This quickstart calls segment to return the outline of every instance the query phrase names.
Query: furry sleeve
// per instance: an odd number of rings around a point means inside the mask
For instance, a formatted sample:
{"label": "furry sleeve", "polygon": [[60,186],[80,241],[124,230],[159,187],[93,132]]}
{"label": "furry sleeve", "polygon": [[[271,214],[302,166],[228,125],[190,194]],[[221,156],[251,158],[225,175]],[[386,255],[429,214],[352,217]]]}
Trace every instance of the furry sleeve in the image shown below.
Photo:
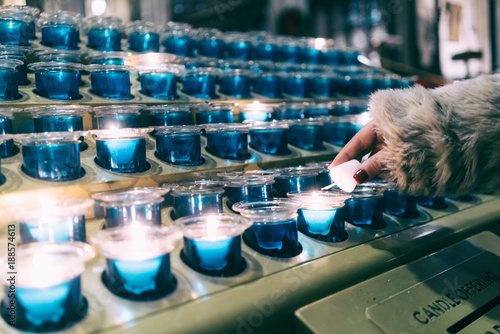
{"label": "furry sleeve", "polygon": [[462,81],[432,90],[416,87],[403,90],[390,90],[380,91],[372,95],[370,102],[370,109],[374,115],[376,128],[383,137],[388,148],[387,165],[391,180],[397,183],[401,191],[417,195],[447,195],[480,193],[500,189],[500,75],[485,75],[474,79]]}

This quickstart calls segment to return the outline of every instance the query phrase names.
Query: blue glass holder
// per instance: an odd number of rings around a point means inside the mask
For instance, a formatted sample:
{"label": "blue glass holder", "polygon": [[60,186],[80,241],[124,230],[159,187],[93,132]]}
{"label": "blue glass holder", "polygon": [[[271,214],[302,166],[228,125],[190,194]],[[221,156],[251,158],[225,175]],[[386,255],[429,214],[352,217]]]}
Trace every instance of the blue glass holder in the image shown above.
{"label": "blue glass holder", "polygon": [[301,149],[308,150],[323,150],[324,148],[322,136],[322,126],[323,124],[321,120],[309,119],[305,119],[303,120],[289,120],[288,142],[292,145]]}
{"label": "blue glass holder", "polygon": [[314,103],[314,102],[309,104],[305,110],[305,118],[320,117],[325,116],[329,116],[335,105],[334,102],[318,102]]}
{"label": "blue glass holder", "polygon": [[195,42],[188,30],[181,29],[179,30],[173,30],[166,33],[162,42],[162,44],[165,48],[165,52],[175,54],[179,56],[190,57],[194,57]]}
{"label": "blue glass holder", "polygon": [[151,167],[146,158],[146,141],[145,137],[146,133],[152,131],[148,129],[117,129],[113,130],[94,130],[93,133],[96,139],[96,156],[95,160],[96,164],[105,169],[116,172],[123,173],[132,173],[143,172],[147,170]]}
{"label": "blue glass holder", "polygon": [[226,54],[226,58],[231,58],[243,60],[250,60],[251,56],[252,46],[251,42],[245,37],[238,34],[233,34],[231,35],[227,35],[225,39],[226,49],[225,47]]}
{"label": "blue glass holder", "polygon": [[144,105],[111,105],[109,106],[104,106],[96,107],[93,109],[97,123],[97,128],[100,129],[108,129],[108,130],[124,128],[138,128],[141,126],[140,117],[141,115],[139,111],[147,107]]}
{"label": "blue glass holder", "polygon": [[419,205],[433,209],[439,210],[443,210],[447,208],[449,206],[446,202],[444,197],[423,196],[417,196],[416,200],[418,205]]}
{"label": "blue glass holder", "polygon": [[416,204],[416,197],[410,195],[404,194],[400,194],[394,189],[389,189],[384,192],[384,212],[390,215],[411,219],[416,218],[420,215],[417,209]]}
{"label": "blue glass holder", "polygon": [[300,202],[284,199],[273,199],[275,200],[255,201],[247,201],[237,203],[232,207],[234,211],[238,212],[244,217],[252,221],[253,225],[243,233],[243,239],[248,246],[260,253],[271,257],[286,258],[294,257],[298,255],[302,252],[302,247],[298,240],[297,210],[300,208]]}
{"label": "blue glass holder", "polygon": [[100,206],[104,208],[105,223],[104,227],[107,228],[130,225],[135,221],[145,225],[161,225],[161,204],[164,200],[163,196],[168,193],[169,188],[151,187],[145,188],[134,188],[123,190],[105,192],[93,194],[92,197]]}
{"label": "blue glass holder", "polygon": [[291,192],[287,194],[289,198],[299,201],[303,204],[298,211],[298,225],[299,231],[312,238],[327,242],[339,242],[344,241],[348,238],[348,234],[345,228],[344,216],[342,210],[345,204],[345,200],[350,199],[349,195],[324,191],[314,191],[312,192]]}
{"label": "blue glass holder", "polygon": [[352,123],[353,119],[348,116],[332,116],[320,118],[323,122],[321,133],[322,140],[333,145],[344,146],[355,135],[357,131],[355,127]]}
{"label": "blue glass holder", "polygon": [[298,166],[296,167],[285,168],[276,170],[280,175],[275,178],[274,190],[275,196],[283,198],[287,196],[287,193],[292,191],[299,192],[315,190],[319,190],[320,186],[319,186],[317,178],[322,168]]}
{"label": "blue glass holder", "polygon": [[[0,110],[0,137],[3,135],[8,135],[13,133],[13,128],[12,124],[13,114],[17,112],[21,112],[23,110],[20,108],[16,108],[2,107]],[[0,143],[0,158],[5,158],[13,156],[19,152],[18,148],[14,144],[14,140],[11,138],[2,138],[6,140]]]}
{"label": "blue glass holder", "polygon": [[257,101],[252,102],[254,103],[248,104],[243,104],[239,106],[239,121],[241,122],[248,121],[253,122],[257,121],[260,122],[264,122],[271,121],[273,117],[273,109],[272,105],[262,104]]}
{"label": "blue glass holder", "polygon": [[77,63],[81,63],[84,53],[80,51],[70,50],[59,50],[49,49],[35,52],[35,57],[36,55],[41,62],[58,62]]}
{"label": "blue glass holder", "polygon": [[210,124],[205,127],[207,142],[206,150],[210,153],[218,157],[226,159],[243,160],[250,158],[250,154],[248,150],[248,134],[249,130],[247,125],[241,124]]}
{"label": "blue glass holder", "polygon": [[330,115],[334,116],[355,115],[363,113],[368,111],[368,100],[364,99],[350,99],[352,100],[339,101],[335,103],[333,109],[330,109]]}
{"label": "blue glass holder", "polygon": [[121,51],[121,36],[123,29],[122,20],[116,17],[106,16],[91,16],[83,19],[87,33],[87,47],[95,50],[104,51]]}
{"label": "blue glass holder", "polygon": [[62,49],[78,49],[78,44],[80,41],[80,32],[79,27],[81,19],[78,13],[63,11],[59,11],[54,13],[42,13],[40,16],[39,22],[41,29],[41,44],[51,48]]}
{"label": "blue glass holder", "polygon": [[320,74],[313,79],[313,91],[316,96],[323,97],[335,97],[337,90],[338,75],[334,73],[329,73],[325,74]]}
{"label": "blue glass holder", "polygon": [[163,66],[158,66],[153,69],[139,69],[139,78],[141,85],[140,92],[148,96],[159,99],[170,100],[174,100],[178,98],[177,91],[177,79],[181,72],[181,66],[175,65],[165,65]]}
{"label": "blue glass holder", "polygon": [[91,88],[91,92],[96,95],[101,97],[120,100],[128,100],[133,98],[131,91],[130,72],[132,68],[125,65],[105,65],[93,64],[87,66],[86,69],[90,72]]}
{"label": "blue glass holder", "polygon": [[202,124],[225,123],[233,123],[233,114],[234,104],[228,104],[221,103],[219,104],[207,104],[193,105],[192,107],[195,112],[195,116],[196,124]]}
{"label": "blue glass holder", "polygon": [[209,36],[203,37],[197,41],[197,52],[201,55],[208,57],[218,58],[222,58],[225,48],[225,44],[222,38],[216,35],[210,37]]}
{"label": "blue glass holder", "polygon": [[173,205],[172,218],[175,219],[188,216],[204,214],[203,215],[219,213],[223,213],[223,206],[222,195],[224,191],[223,187],[224,183],[213,181],[195,181],[189,183],[174,185],[173,186],[171,193],[173,200]]}
{"label": "blue glass holder", "polygon": [[156,156],[163,161],[177,165],[181,165],[194,166],[202,164],[204,160],[201,156],[201,128],[197,126],[170,126],[172,127],[159,128],[156,133]]}
{"label": "blue glass holder", "polygon": [[137,20],[139,21],[133,21],[128,23],[126,29],[126,33],[128,37],[129,50],[137,52],[159,52],[160,42],[160,31],[159,27],[155,24],[151,22],[147,21]]}
{"label": "blue glass holder", "polygon": [[312,162],[306,163],[306,167],[311,167],[318,168],[319,172],[317,176],[317,181],[320,187],[321,188],[325,187],[334,183],[330,175],[330,171],[328,167],[331,162],[332,161],[325,161],[321,162]]}
{"label": "blue glass holder", "polygon": [[[92,247],[80,242],[59,244],[43,243],[34,243],[16,248],[17,253],[16,266],[20,272],[24,272],[26,276],[16,281],[15,294],[8,292],[11,288],[10,284],[4,286],[5,297],[1,304],[1,317],[11,326],[10,307],[15,305],[15,323],[13,327],[17,330],[33,332],[49,332],[67,329],[84,318],[88,310],[88,304],[81,292],[80,276],[85,268],[84,262],[95,256]],[[47,273],[47,267],[51,268],[49,276]]]}
{"label": "blue glass holder", "polygon": [[251,124],[249,129],[250,139],[249,146],[260,152],[273,155],[285,155],[290,153],[288,146],[288,124],[281,122],[256,122]]}
{"label": "blue glass holder", "polygon": [[355,190],[351,193],[352,198],[347,201],[344,208],[345,220],[350,223],[356,226],[371,229],[383,229],[387,224],[383,217],[383,211],[384,207],[383,202],[383,193],[387,188],[387,186],[381,185],[371,185],[370,182],[362,185],[358,185]]}
{"label": "blue glass holder", "polygon": [[253,48],[253,52],[256,59],[266,60],[273,61],[278,61],[280,57],[280,48],[276,40],[270,39],[265,39],[267,40],[260,41],[255,44]]}
{"label": "blue glass holder", "polygon": [[84,169],[80,167],[80,158],[79,139],[77,139],[85,133],[77,132],[55,132],[51,133],[24,135],[18,135],[22,142],[22,146],[23,164],[22,168],[23,172],[32,177],[43,180],[50,181],[68,181],[77,179],[83,176],[85,173]]}
{"label": "blue glass holder", "polygon": [[52,62],[31,63],[28,67],[34,71],[35,71],[35,82],[36,88],[35,92],[39,95],[46,98],[58,100],[76,100],[82,97],[79,93],[80,76],[80,72],[84,67],[83,65],[74,63]]}
{"label": "blue glass holder", "polygon": [[0,101],[6,101],[18,99],[21,97],[18,90],[18,76],[16,68],[19,66],[23,65],[23,62],[13,59],[0,59]]}
{"label": "blue glass holder", "polygon": [[175,243],[182,237],[182,233],[175,227],[145,226],[135,221],[131,225],[118,227],[101,231],[91,238],[91,242],[99,246],[106,261],[106,268],[102,275],[102,281],[109,291],[116,295],[126,299],[137,301],[148,301],[160,299],[174,291],[177,285],[177,281],[171,273],[170,262],[170,253],[175,247]]}
{"label": "blue glass holder", "polygon": [[242,99],[251,97],[251,86],[252,78],[255,73],[249,70],[233,69],[235,70],[227,70],[223,71],[219,77],[220,87],[220,92],[226,95],[233,97]]}
{"label": "blue glass holder", "polygon": [[273,199],[273,189],[274,179],[271,177],[241,177],[243,178],[229,181],[229,184],[225,188],[225,192],[228,202],[227,204],[230,209],[234,203],[244,201],[248,201],[269,200]]}
{"label": "blue glass holder", "polygon": [[20,243],[25,244],[35,242],[51,242],[56,243],[80,241],[86,243],[85,215],[89,207],[93,206],[93,201],[86,199],[74,199],[56,200],[41,201],[36,203],[29,203],[23,206],[23,209],[15,212],[15,219],[19,223],[20,239]]}
{"label": "blue glass holder", "polygon": [[301,61],[303,51],[301,46],[295,41],[291,38],[285,38],[280,41],[280,48],[279,57],[281,61],[292,63],[297,63]]}
{"label": "blue glass holder", "polygon": [[11,59],[18,60],[23,63],[16,66],[18,81],[18,85],[26,85],[30,83],[27,77],[27,55],[33,53],[33,48],[29,46],[0,45],[0,59]]}
{"label": "blue glass holder", "polygon": [[313,86],[313,82],[314,74],[307,72],[295,72],[291,73],[284,74],[284,82],[283,89],[284,93],[294,97],[304,98],[308,98],[312,96]]}
{"label": "blue glass holder", "polygon": [[271,98],[278,98],[282,97],[282,83],[283,79],[281,74],[277,73],[260,73],[254,78],[253,88],[253,92],[260,95]]}
{"label": "blue glass holder", "polygon": [[182,79],[182,92],[193,97],[203,99],[213,99],[219,97],[216,93],[216,80],[218,73],[219,75],[220,70],[211,68],[196,68],[186,71]]}
{"label": "blue glass holder", "polygon": [[274,108],[274,112],[278,120],[283,120],[296,119],[300,119],[304,118],[305,112],[308,106],[307,104],[303,103],[282,103]]}
{"label": "blue glass holder", "polygon": [[144,110],[149,111],[149,125],[154,127],[163,126],[190,125],[192,124],[191,117],[190,105],[181,105],[177,106],[167,105],[156,105],[154,106],[149,106],[144,108]]}
{"label": "blue glass holder", "polygon": [[366,96],[371,94],[376,91],[379,87],[379,83],[383,77],[376,74],[359,74],[361,75],[356,75],[352,77],[353,82],[356,96]]}
{"label": "blue glass holder", "polygon": [[203,274],[211,276],[225,277],[238,275],[246,269],[246,262],[241,254],[241,234],[253,223],[247,219],[236,215],[218,214],[213,215],[195,216],[182,218],[175,221],[175,225],[180,227],[184,233],[184,246],[181,255],[181,259],[192,269]]}
{"label": "blue glass holder", "polygon": [[33,17],[28,14],[18,10],[6,10],[4,9],[0,11],[0,44],[5,45],[9,45],[28,46],[30,37],[29,26],[30,22],[33,21]]}

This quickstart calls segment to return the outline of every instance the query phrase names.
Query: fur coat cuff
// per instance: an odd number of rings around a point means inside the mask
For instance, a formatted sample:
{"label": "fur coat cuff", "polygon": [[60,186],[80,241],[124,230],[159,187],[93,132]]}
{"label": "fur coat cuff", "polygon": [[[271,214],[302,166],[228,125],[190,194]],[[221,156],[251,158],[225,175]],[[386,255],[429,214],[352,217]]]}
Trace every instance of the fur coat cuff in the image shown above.
{"label": "fur coat cuff", "polygon": [[403,90],[384,90],[373,94],[370,101],[370,109],[373,114],[377,131],[383,136],[388,152],[386,161],[391,181],[396,182],[402,192],[418,195],[446,195],[478,193],[497,190],[500,184],[500,75],[486,75],[473,79],[459,82],[432,90],[427,90],[419,86]]}

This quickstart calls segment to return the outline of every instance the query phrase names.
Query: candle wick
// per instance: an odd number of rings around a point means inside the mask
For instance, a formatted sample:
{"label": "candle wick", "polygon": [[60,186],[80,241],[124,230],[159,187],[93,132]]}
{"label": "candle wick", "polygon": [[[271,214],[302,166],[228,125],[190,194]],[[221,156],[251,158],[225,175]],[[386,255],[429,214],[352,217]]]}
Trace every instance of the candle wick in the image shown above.
{"label": "candle wick", "polygon": [[334,183],[333,183],[329,185],[321,188],[322,191],[330,189],[334,187],[335,186],[337,185]]}

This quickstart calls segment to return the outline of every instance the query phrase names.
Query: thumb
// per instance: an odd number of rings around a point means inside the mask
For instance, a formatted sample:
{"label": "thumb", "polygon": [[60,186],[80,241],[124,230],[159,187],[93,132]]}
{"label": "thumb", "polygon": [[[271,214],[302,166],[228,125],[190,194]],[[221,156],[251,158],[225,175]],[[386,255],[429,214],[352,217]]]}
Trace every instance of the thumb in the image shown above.
{"label": "thumb", "polygon": [[360,165],[359,170],[354,173],[353,177],[358,184],[361,184],[370,180],[380,175],[384,171],[385,167],[385,163],[386,159],[384,150],[381,150],[367,159]]}

